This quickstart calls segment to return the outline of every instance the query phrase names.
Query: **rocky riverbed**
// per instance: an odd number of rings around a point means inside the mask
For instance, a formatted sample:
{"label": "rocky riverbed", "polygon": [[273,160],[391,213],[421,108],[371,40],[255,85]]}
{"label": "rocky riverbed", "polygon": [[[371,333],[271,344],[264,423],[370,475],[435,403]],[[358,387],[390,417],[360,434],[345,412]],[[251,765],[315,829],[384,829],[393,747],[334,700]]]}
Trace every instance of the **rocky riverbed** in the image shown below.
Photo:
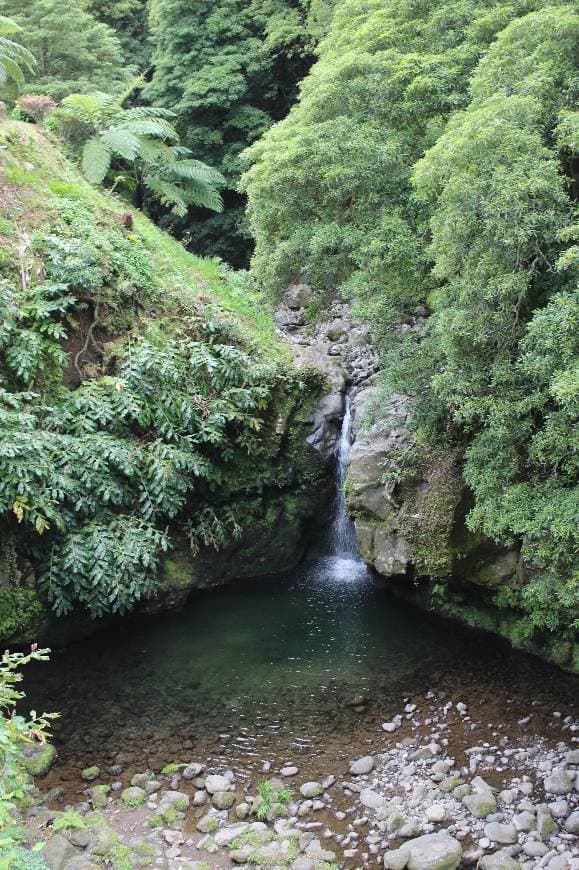
{"label": "rocky riverbed", "polygon": [[65,806],[56,792],[44,794],[43,802],[27,811],[28,842],[46,841],[42,853],[51,870],[86,870],[104,864],[115,867],[151,866],[187,870],[248,864],[260,867],[292,867],[296,870],[321,870],[329,868],[385,867],[394,870],[429,870],[476,866],[484,870],[546,867],[555,870],[579,870],[579,723],[564,710],[552,710],[550,736],[538,738],[533,731],[534,710],[530,710],[508,734],[501,722],[487,722],[482,708],[472,712],[465,703],[448,701],[430,692],[421,698],[407,699],[397,714],[377,726],[377,733],[367,740],[367,752],[347,761],[324,757],[324,767],[302,755],[274,765],[265,760],[259,773],[215,767],[209,760],[194,756],[172,760],[161,770],[125,771],[120,763],[102,770],[92,764],[79,772],[79,800]]}

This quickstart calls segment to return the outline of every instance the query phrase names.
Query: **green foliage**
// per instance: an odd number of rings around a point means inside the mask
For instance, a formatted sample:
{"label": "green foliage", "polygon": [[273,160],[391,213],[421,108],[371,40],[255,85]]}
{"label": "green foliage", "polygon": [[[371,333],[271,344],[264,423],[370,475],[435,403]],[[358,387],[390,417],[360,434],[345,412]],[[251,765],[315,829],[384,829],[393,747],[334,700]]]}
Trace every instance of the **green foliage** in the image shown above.
{"label": "green foliage", "polygon": [[152,80],[145,92],[152,103],[175,110],[184,143],[198,158],[219,169],[231,189],[225,193],[225,214],[213,217],[201,210],[192,210],[186,221],[171,220],[168,225],[190,238],[196,250],[223,256],[236,265],[246,265],[250,243],[243,225],[243,198],[233,191],[242,170],[240,155],[246,146],[257,139],[272,123],[285,115],[295,98],[298,83],[311,62],[312,40],[307,28],[304,3],[299,0],[222,0],[191,3],[186,0],[153,0],[150,7],[153,72]]}
{"label": "green foliage", "polygon": [[83,818],[78,811],[70,809],[58,813],[52,821],[52,832],[57,833],[63,830],[83,830],[87,828],[87,825]]}
{"label": "green foliage", "polygon": [[33,710],[27,717],[15,709],[26,695],[17,687],[22,679],[21,668],[32,660],[45,661],[48,657],[48,650],[33,650],[28,654],[5,652],[0,660],[0,767],[2,774],[0,781],[0,850],[5,850],[10,858],[16,842],[14,838],[12,812],[25,797],[30,785],[29,777],[24,764],[24,750],[27,745],[45,741],[53,714],[38,714]]}
{"label": "green foliage", "polygon": [[25,80],[25,72],[34,73],[35,57],[23,46],[11,37],[16,36],[21,39],[22,29],[13,20],[0,14],[0,94],[14,95],[19,92]]}
{"label": "green foliage", "polygon": [[36,93],[45,94],[57,100],[73,92],[91,89],[118,90],[127,79],[130,71],[125,65],[119,41],[110,27],[96,20],[85,8],[85,4],[79,0],[68,0],[64,4],[58,0],[28,0],[24,3],[19,0],[0,0],[0,14],[11,17],[22,29],[22,42],[36,61],[36,76],[27,89]]}
{"label": "green foliage", "polygon": [[87,10],[98,20],[108,25],[115,33],[120,42],[126,62],[140,71],[146,70],[150,61],[150,46],[148,41],[147,0],[89,0]]}
{"label": "green foliage", "polygon": [[257,792],[260,799],[256,814],[258,819],[262,820],[267,818],[268,814],[277,805],[286,810],[293,796],[293,791],[286,787],[280,787],[270,780],[264,780],[258,784]]}
{"label": "green foliage", "polygon": [[85,126],[87,137],[82,149],[82,168],[87,178],[93,183],[102,183],[110,172],[114,157],[122,163],[114,168],[117,175],[115,186],[122,180],[123,163],[132,167],[129,187],[134,188],[135,205],[141,204],[144,188],[162,204],[181,216],[186,215],[188,206],[195,205],[218,211],[222,210],[222,200],[215,187],[225,181],[219,173],[197,160],[191,159],[189,150],[179,146],[177,132],[169,120],[175,115],[168,110],[154,107],[136,106],[126,109],[121,106],[126,95],[118,98],[102,93],[95,92],[86,95],[74,94],[63,100],[62,107]]}
{"label": "green foliage", "polygon": [[[577,188],[577,17],[570,3],[502,0],[411,3],[406,0],[341,0],[326,23],[318,61],[302,85],[299,103],[247,152],[253,163],[241,182],[249,197],[248,215],[257,244],[252,270],[260,285],[275,299],[289,280],[305,277],[322,299],[338,288],[371,323],[375,343],[381,348],[387,388],[407,392],[412,402],[414,435],[422,450],[463,456],[463,475],[475,498],[467,521],[471,530],[503,544],[520,546],[527,571],[526,584],[516,599],[532,631],[573,627],[579,601],[577,554],[577,311],[576,281],[577,247],[572,226]],[[400,455],[401,479],[413,470]]]}

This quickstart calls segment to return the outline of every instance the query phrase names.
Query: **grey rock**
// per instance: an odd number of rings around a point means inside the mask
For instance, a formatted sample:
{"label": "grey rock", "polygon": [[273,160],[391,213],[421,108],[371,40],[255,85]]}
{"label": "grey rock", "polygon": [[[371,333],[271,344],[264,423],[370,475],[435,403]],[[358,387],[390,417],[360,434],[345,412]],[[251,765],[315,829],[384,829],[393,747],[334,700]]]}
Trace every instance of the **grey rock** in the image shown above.
{"label": "grey rock", "polygon": [[229,809],[235,803],[235,795],[230,791],[218,791],[213,794],[211,799],[214,806],[218,809],[222,810]]}
{"label": "grey rock", "polygon": [[528,840],[523,846],[523,851],[526,856],[534,858],[540,858],[547,854],[549,850],[547,846],[543,842],[536,840]]}
{"label": "grey rock", "polygon": [[579,809],[577,809],[568,816],[564,824],[564,828],[567,833],[574,834],[579,834]]}
{"label": "grey rock", "polygon": [[300,856],[294,860],[291,865],[291,870],[315,870],[315,864],[314,860],[308,857],[304,856]]}
{"label": "grey rock", "polygon": [[215,813],[208,813],[199,820],[196,826],[198,831],[207,834],[211,834],[217,831],[219,822],[218,823],[218,818]]}
{"label": "grey rock", "polygon": [[575,775],[574,773],[561,768],[557,768],[551,772],[551,774],[545,778],[544,783],[545,791],[549,793],[558,795],[567,794],[573,790]]}
{"label": "grey rock", "polygon": [[492,813],[496,812],[497,808],[496,800],[491,792],[476,791],[462,798],[463,805],[477,818],[485,818]]}
{"label": "grey rock", "polygon": [[384,796],[376,792],[369,788],[361,790],[360,795],[360,802],[366,807],[373,809],[377,809],[386,806],[387,802]]}
{"label": "grey rock", "polygon": [[517,840],[517,832],[515,827],[510,824],[502,824],[498,822],[490,822],[484,826],[484,834],[492,841],[501,844],[514,844]]}
{"label": "grey rock", "polygon": [[373,769],[375,765],[374,757],[370,756],[366,756],[351,762],[349,766],[350,773],[354,775],[364,775],[370,773]]}
{"label": "grey rock", "polygon": [[203,765],[199,763],[190,763],[183,769],[182,774],[183,778],[188,779],[194,779],[202,774],[204,769]]}
{"label": "grey rock", "polygon": [[235,824],[224,827],[215,834],[214,840],[217,845],[221,847],[229,846],[232,843],[239,837],[243,836],[249,829],[249,824],[244,822],[240,822]]}
{"label": "grey rock", "polygon": [[323,793],[323,789],[321,783],[315,781],[311,781],[305,783],[300,786],[300,792],[303,797],[308,798],[313,798],[318,796]]}
{"label": "grey rock", "polygon": [[507,853],[503,851],[492,854],[483,856],[480,860],[478,866],[482,870],[520,870],[521,866],[520,863]]}
{"label": "grey rock", "polygon": [[541,839],[546,840],[559,829],[558,828],[550,813],[548,806],[544,804],[537,807],[536,830],[541,838]]}
{"label": "grey rock", "polygon": [[218,792],[228,791],[233,789],[232,784],[228,778],[224,776],[215,774],[212,774],[206,777],[205,788],[209,794],[213,795]]}
{"label": "grey rock", "polygon": [[41,854],[46,864],[50,870],[61,870],[65,865],[67,861],[78,855],[77,849],[73,846],[67,838],[57,833],[52,836],[46,843],[41,851]]}
{"label": "grey rock", "polygon": [[[384,855],[384,867],[390,870],[401,870],[406,866],[410,870],[454,870],[460,863],[462,855],[462,848],[459,842],[445,832],[427,834],[407,842],[397,850],[389,852]],[[405,863],[401,863],[404,859]]]}
{"label": "grey rock", "polygon": [[513,816],[513,824],[517,831],[528,832],[534,829],[536,824],[536,818],[530,811],[524,811]]}

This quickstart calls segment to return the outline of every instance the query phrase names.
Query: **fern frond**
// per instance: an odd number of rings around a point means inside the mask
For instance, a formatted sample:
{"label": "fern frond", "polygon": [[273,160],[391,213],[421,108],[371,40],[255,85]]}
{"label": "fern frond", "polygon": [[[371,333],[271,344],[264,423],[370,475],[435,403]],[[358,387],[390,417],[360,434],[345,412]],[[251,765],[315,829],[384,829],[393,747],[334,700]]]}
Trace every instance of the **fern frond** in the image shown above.
{"label": "fern frond", "polygon": [[82,169],[87,178],[94,183],[101,183],[104,179],[109,169],[112,157],[112,152],[104,141],[98,136],[94,136],[85,143],[82,156]]}
{"label": "fern frond", "polygon": [[174,213],[181,217],[185,216],[187,212],[187,203],[183,196],[183,191],[176,185],[162,178],[158,175],[153,173],[149,173],[144,176],[143,183],[156,197],[164,205],[171,208]]}
{"label": "fern frond", "polygon": [[194,159],[188,159],[174,162],[168,167],[172,175],[177,178],[215,185],[225,185],[225,178],[218,171],[202,162]]}
{"label": "fern frond", "polygon": [[122,123],[124,128],[133,132],[139,135],[176,141],[178,139],[178,135],[173,125],[166,120],[161,118],[128,119],[124,115]]}
{"label": "fern frond", "polygon": [[134,161],[140,152],[141,142],[140,137],[131,131],[124,127],[114,127],[101,134],[101,140],[110,152],[118,154],[121,157],[129,161]]}

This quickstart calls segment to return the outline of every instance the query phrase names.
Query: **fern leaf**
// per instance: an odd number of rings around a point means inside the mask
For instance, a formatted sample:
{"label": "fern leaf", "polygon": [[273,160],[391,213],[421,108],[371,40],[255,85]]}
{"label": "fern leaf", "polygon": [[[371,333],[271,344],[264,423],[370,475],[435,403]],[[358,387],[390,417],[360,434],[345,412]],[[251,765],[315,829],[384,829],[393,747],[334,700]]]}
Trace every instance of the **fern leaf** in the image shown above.
{"label": "fern leaf", "polygon": [[139,136],[124,127],[115,127],[104,132],[101,137],[102,141],[110,151],[129,161],[134,161],[139,154],[141,143]]}
{"label": "fern leaf", "polygon": [[82,169],[87,178],[94,183],[101,183],[104,179],[108,171],[112,157],[111,151],[105,142],[99,136],[95,136],[88,140],[83,149],[82,160]]}

